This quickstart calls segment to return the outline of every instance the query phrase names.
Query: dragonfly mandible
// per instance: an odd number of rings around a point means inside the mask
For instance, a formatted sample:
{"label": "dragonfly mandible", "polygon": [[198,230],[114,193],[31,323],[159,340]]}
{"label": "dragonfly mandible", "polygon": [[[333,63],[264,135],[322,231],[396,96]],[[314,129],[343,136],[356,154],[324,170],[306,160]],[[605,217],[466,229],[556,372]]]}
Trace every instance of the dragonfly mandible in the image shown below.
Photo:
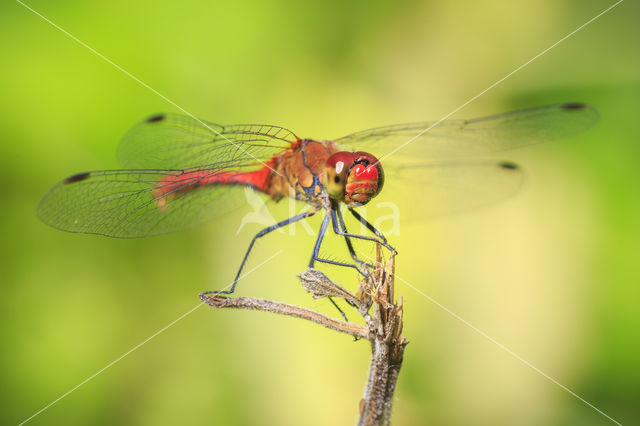
{"label": "dragonfly mandible", "polygon": [[[303,139],[283,127],[267,125],[220,125],[174,114],[155,115],[134,126],[122,139],[118,153],[123,169],[83,172],[67,177],[48,191],[37,206],[37,213],[42,222],[64,231],[95,234],[121,238],[133,238],[167,233],[193,227],[229,209],[231,200],[238,199],[238,187],[249,187],[268,196],[275,201],[288,197],[303,201],[309,205],[309,209],[272,225],[258,232],[251,241],[230,289],[208,293],[233,293],[255,242],[268,233],[321,212],[325,213],[312,251],[309,266],[322,262],[354,268],[363,273],[365,263],[355,253],[351,239],[359,239],[378,243],[395,252],[383,234],[356,211],[381,192],[385,181],[403,172],[422,197],[428,197],[430,192],[443,189],[448,193],[447,205],[473,207],[508,196],[519,187],[521,176],[519,167],[512,162],[473,160],[488,153],[496,153],[574,134],[591,126],[597,120],[597,111],[583,103],[564,103],[469,120],[447,120],[440,122],[420,122],[379,127],[358,132],[333,140]],[[330,225],[333,232],[344,238],[353,263],[322,258],[319,253],[323,238]],[[370,235],[348,233],[342,214],[342,206],[370,231]],[[386,158],[386,155],[402,145],[401,149]]]}

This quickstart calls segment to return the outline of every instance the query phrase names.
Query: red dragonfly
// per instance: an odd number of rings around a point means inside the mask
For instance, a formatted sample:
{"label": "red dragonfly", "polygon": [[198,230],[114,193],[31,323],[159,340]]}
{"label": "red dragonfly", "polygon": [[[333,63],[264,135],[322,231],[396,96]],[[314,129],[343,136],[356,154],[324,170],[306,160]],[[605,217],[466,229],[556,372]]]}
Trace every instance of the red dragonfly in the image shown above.
{"label": "red dragonfly", "polygon": [[[249,254],[257,239],[277,229],[321,212],[325,213],[312,253],[309,266],[318,261],[366,270],[354,251],[351,238],[377,242],[393,251],[383,234],[355,210],[380,193],[385,181],[384,163],[388,178],[404,179],[403,185],[412,185],[415,196],[427,198],[439,191],[445,194],[444,209],[449,205],[465,208],[492,202],[515,192],[522,181],[519,167],[511,162],[468,160],[489,153],[503,151],[573,134],[589,127],[598,118],[595,110],[582,103],[567,103],[523,110],[478,119],[411,123],[380,127],[354,133],[335,140],[302,139],[285,128],[267,125],[219,125],[184,116],[169,114],[155,115],[133,127],[124,137],[119,147],[119,157],[124,169],[86,172],[69,176],[49,190],[39,203],[37,213],[42,221],[64,231],[97,234],[121,238],[132,238],[166,233],[192,227],[227,209],[229,201],[242,185],[268,195],[276,201],[289,197],[306,202],[310,206],[308,210],[261,230],[251,241],[230,290],[213,293],[233,293]],[[319,251],[323,238],[330,224],[335,233],[345,238],[353,263],[339,262],[319,257]],[[371,232],[371,236],[348,233],[342,216],[341,205]],[[401,150],[386,158],[386,154],[403,145]]]}

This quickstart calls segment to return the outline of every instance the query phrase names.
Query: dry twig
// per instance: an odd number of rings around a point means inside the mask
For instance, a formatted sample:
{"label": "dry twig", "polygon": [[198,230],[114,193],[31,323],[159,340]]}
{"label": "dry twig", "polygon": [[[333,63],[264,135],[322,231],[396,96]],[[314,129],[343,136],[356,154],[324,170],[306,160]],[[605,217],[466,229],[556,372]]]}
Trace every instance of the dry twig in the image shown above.
{"label": "dry twig", "polygon": [[[298,275],[305,290],[313,294],[314,298],[326,297],[341,298],[356,308],[365,320],[366,325],[356,324],[339,320],[306,308],[275,301],[245,297],[231,298],[218,295],[201,295],[202,301],[213,307],[258,310],[304,319],[321,325],[327,328],[371,341],[372,353],[368,380],[360,406],[360,417],[358,425],[389,425],[394,392],[403,358],[404,348],[408,342],[402,335],[402,317],[403,313],[402,296],[399,297],[398,304],[394,303],[394,260],[393,256],[384,264],[380,248],[378,245],[376,265],[370,275],[362,280],[356,295],[332,282],[326,275],[314,269],[310,268]],[[373,314],[368,313],[373,304]]]}

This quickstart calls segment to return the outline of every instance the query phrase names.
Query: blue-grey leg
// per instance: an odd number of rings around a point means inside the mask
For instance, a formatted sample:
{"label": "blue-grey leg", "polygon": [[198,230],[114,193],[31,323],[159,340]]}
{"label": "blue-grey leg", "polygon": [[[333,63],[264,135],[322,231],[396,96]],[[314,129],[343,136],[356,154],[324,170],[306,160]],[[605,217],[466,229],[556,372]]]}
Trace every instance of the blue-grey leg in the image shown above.
{"label": "blue-grey leg", "polygon": [[[368,267],[372,267],[373,266],[359,259],[356,254],[351,241],[349,237],[345,235],[344,237],[350,254],[353,259],[358,263],[364,265]],[[343,233],[348,233],[341,211],[339,207],[335,210],[337,210],[337,216],[341,230]]]}
{"label": "blue-grey leg", "polygon": [[[375,242],[383,246],[389,250],[393,253],[397,253],[395,249],[387,243],[386,239],[383,237],[380,239],[377,238],[343,232],[339,229],[335,210],[331,210],[333,229],[334,233],[344,236],[353,238],[358,239]],[[365,220],[361,216],[357,216]],[[373,226],[369,224],[373,229]],[[365,221],[367,224],[369,223]]]}
{"label": "blue-grey leg", "polygon": [[348,211],[349,210],[353,216],[373,233],[386,243],[387,242],[386,238],[382,233],[382,232],[377,229],[371,224],[363,217],[357,212],[349,207]]}
{"label": "blue-grey leg", "polygon": [[311,269],[314,265],[315,261],[341,266],[350,267],[355,269],[362,273],[356,265],[348,263],[340,262],[332,260],[319,257],[319,252],[321,245],[323,239],[327,229],[332,216],[328,213],[323,220],[313,251],[312,256],[309,263],[309,266]]}
{"label": "blue-grey leg", "polygon": [[[356,265],[325,259],[319,257],[319,252],[321,245],[323,239],[331,219],[331,217],[328,213],[323,220],[316,240],[311,258],[309,263],[309,267],[312,268],[314,265],[315,261],[341,266],[351,267],[356,269],[358,272],[362,273]],[[349,321],[346,315],[342,310],[331,297],[327,297],[336,308],[347,322]]]}
{"label": "blue-grey leg", "polygon": [[309,211],[304,212],[263,229],[257,234],[253,238],[249,246],[240,266],[230,290],[207,291],[202,294],[232,294],[234,291],[243,269],[247,261],[249,255],[257,239],[273,231],[295,222],[312,216],[320,210],[315,208]]}

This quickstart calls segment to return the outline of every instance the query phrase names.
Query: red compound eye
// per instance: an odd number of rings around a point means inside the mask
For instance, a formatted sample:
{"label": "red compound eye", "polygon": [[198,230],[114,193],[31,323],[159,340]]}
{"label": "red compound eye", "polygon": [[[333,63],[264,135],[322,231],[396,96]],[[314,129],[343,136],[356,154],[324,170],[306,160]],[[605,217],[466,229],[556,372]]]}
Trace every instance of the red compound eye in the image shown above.
{"label": "red compound eye", "polygon": [[344,152],[338,152],[334,154],[327,159],[327,166],[332,167],[336,167],[337,163],[342,162],[348,168],[355,160],[355,153]]}
{"label": "red compound eye", "polygon": [[356,164],[352,169],[353,176],[360,180],[378,180],[378,170],[374,165],[370,165],[366,167],[361,164]]}

